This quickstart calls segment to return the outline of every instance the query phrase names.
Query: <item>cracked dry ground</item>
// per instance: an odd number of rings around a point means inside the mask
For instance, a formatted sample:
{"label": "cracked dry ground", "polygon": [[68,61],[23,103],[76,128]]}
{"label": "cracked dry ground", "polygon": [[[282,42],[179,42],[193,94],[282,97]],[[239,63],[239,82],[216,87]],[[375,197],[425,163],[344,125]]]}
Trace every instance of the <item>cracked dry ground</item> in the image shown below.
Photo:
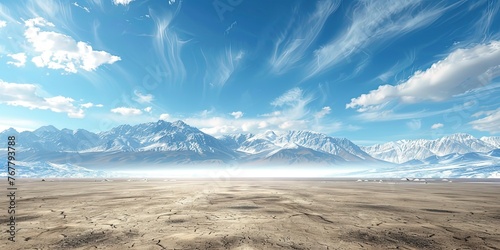
{"label": "cracked dry ground", "polygon": [[[38,180],[23,180],[18,183],[17,232],[16,243],[7,242],[7,232],[2,235],[0,249],[275,249],[500,249],[500,214],[499,183],[490,184],[470,183],[442,183],[436,181],[430,184],[397,182],[374,183],[347,181],[264,181],[254,180],[238,181],[190,180],[166,181],[162,180],[115,180],[111,182],[88,180],[42,182]],[[1,220],[2,230],[7,230],[7,216],[2,216]],[[7,208],[5,194],[2,203]],[[5,191],[7,186],[0,186]]]}

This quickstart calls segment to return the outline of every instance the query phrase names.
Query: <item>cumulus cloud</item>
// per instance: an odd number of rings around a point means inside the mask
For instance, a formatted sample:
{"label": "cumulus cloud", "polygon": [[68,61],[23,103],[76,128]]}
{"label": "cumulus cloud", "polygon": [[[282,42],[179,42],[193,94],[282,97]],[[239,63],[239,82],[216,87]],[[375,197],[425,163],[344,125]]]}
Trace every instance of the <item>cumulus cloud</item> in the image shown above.
{"label": "cumulus cloud", "polygon": [[315,118],[320,119],[327,115],[331,112],[331,108],[327,106],[323,107],[319,112],[315,113]]}
{"label": "cumulus cloud", "polygon": [[412,120],[406,123],[406,124],[410,129],[415,130],[419,130],[421,127],[421,120],[419,119],[412,119]]}
{"label": "cumulus cloud", "polygon": [[164,113],[160,115],[159,119],[161,120],[165,120],[166,121],[170,119],[170,115],[166,113]]}
{"label": "cumulus cloud", "polygon": [[15,106],[19,106],[28,108],[32,110],[34,109],[49,110],[59,113],[67,113],[68,117],[73,118],[84,118],[84,111],[74,106],[74,99],[62,96],[46,97],[42,97],[36,93],[40,90],[36,85],[30,84],[8,83],[0,80],[0,103]]}
{"label": "cumulus cloud", "polygon": [[131,2],[135,0],[113,0],[113,3],[116,5],[127,5],[131,3]]}
{"label": "cumulus cloud", "polygon": [[7,24],[6,21],[0,20],[0,28],[6,27]]}
{"label": "cumulus cloud", "polygon": [[122,107],[118,107],[118,108],[111,109],[111,112],[114,113],[119,114],[125,116],[130,116],[141,115],[142,113],[143,112],[139,109],[133,108]]}
{"label": "cumulus cloud", "polygon": [[146,111],[144,112],[151,113],[152,109],[152,107],[147,107],[142,110]]}
{"label": "cumulus cloud", "polygon": [[483,111],[479,112],[473,115],[473,117],[479,117],[484,116],[483,118],[477,119],[470,122],[474,129],[481,131],[485,131],[494,134],[500,133],[500,108],[495,109],[497,110]]}
{"label": "cumulus cloud", "polygon": [[23,67],[25,65],[27,57],[25,54],[26,53],[18,53],[14,54],[8,54],[7,56],[11,57],[13,59],[17,61],[11,61],[7,62],[7,64],[11,64],[17,67]]}
{"label": "cumulus cloud", "polygon": [[88,103],[81,104],[80,107],[85,108],[99,107],[103,107],[103,105],[101,104],[93,104],[92,102],[88,102]]}
{"label": "cumulus cloud", "polygon": [[137,96],[133,99],[139,103],[149,103],[153,101],[154,97],[153,95],[149,94],[144,95],[137,91],[134,91],[134,95]]}
{"label": "cumulus cloud", "polygon": [[480,44],[470,48],[458,49],[454,51],[444,59],[435,63],[425,71],[418,71],[405,82],[396,86],[388,85],[383,85],[368,93],[352,99],[350,103],[346,105],[346,108],[358,108],[358,111],[363,112],[371,109],[375,109],[392,101],[398,101],[404,103],[412,103],[424,101],[444,101],[456,95],[464,93],[470,90],[478,88],[490,83],[493,78],[500,76],[500,41],[494,41],[488,44]]}
{"label": "cumulus cloud", "polygon": [[299,88],[292,88],[270,102],[270,106],[275,109],[274,111],[254,117],[241,117],[238,119],[229,118],[224,116],[218,116],[213,109],[210,116],[201,114],[196,117],[182,118],[186,123],[199,128],[204,132],[216,136],[234,133],[258,133],[264,130],[286,131],[287,130],[307,130],[320,131],[326,133],[342,130],[355,130],[360,128],[347,125],[341,122],[335,121],[332,119],[314,119],[319,116],[323,116],[330,112],[330,107],[324,107],[319,110],[312,109],[307,106],[313,98],[307,95]]}
{"label": "cumulus cloud", "polygon": [[73,73],[77,73],[80,68],[86,71],[92,71],[104,64],[112,64],[122,59],[120,57],[112,55],[104,51],[95,51],[91,46],[84,42],[76,41],[69,36],[59,33],[51,31],[42,31],[40,27],[55,27],[53,24],[40,17],[25,21],[26,30],[24,34],[29,43],[33,46],[34,51],[40,54],[33,57],[32,62],[38,67],[46,67],[52,69],[62,69],[67,72]]}
{"label": "cumulus cloud", "polygon": [[432,125],[431,128],[432,129],[437,129],[445,127],[444,126],[444,124],[440,123],[436,123]]}
{"label": "cumulus cloud", "polygon": [[231,114],[235,119],[239,119],[239,118],[243,117],[243,112],[239,111],[235,111],[237,112],[232,112]]}

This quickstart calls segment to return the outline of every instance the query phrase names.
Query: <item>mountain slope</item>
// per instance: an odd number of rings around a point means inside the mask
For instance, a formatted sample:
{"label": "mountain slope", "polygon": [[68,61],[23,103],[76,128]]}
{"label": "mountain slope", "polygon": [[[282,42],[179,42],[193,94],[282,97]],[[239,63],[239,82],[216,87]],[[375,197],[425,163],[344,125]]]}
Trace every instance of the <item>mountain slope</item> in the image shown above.
{"label": "mountain slope", "polygon": [[490,144],[476,138],[468,134],[459,133],[433,140],[425,140],[421,139],[415,140],[400,140],[400,141],[384,143],[362,148],[369,154],[375,158],[395,163],[401,163],[413,160],[422,160],[434,155],[441,156],[454,153],[458,153],[462,154],[474,152],[487,152],[496,148]]}

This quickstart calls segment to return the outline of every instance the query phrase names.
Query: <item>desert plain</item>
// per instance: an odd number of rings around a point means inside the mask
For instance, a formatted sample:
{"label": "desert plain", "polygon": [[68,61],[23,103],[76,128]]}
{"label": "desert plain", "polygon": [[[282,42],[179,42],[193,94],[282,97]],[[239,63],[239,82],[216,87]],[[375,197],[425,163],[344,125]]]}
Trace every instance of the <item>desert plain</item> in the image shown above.
{"label": "desert plain", "polygon": [[0,187],[4,194],[0,202],[4,208],[4,216],[0,217],[3,234],[0,240],[0,249],[236,249],[480,249],[500,249],[500,182],[426,180],[428,183],[399,180],[378,180],[358,181],[354,179],[233,179],[229,180],[195,179],[152,179],[21,179],[17,180],[16,235],[15,242],[8,241],[7,184],[3,182]]}

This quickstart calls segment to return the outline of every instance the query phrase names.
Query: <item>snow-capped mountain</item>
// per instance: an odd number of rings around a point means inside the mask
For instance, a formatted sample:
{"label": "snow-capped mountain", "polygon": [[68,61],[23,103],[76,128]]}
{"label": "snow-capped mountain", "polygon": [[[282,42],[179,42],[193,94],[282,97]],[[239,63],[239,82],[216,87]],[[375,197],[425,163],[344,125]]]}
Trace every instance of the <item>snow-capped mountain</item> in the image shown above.
{"label": "snow-capped mountain", "polygon": [[95,173],[87,171],[114,170],[121,168],[134,169],[145,167],[162,168],[168,165],[222,166],[226,165],[259,166],[289,165],[306,166],[332,166],[349,168],[355,166],[366,166],[389,169],[401,168],[408,172],[412,165],[417,169],[447,169],[452,166],[481,166],[482,175],[487,176],[486,168],[492,171],[499,167],[500,158],[499,137],[484,137],[479,139],[467,134],[455,134],[432,140],[403,140],[366,147],[360,147],[345,138],[334,138],[321,133],[306,131],[294,131],[282,132],[268,131],[257,134],[246,134],[226,135],[219,138],[215,138],[181,121],[171,122],[161,121],[139,124],[134,126],[122,125],[100,133],[94,133],[81,129],[76,130],[58,129],[52,126],[44,126],[32,132],[17,132],[13,128],[0,133],[0,140],[6,141],[8,136],[16,135],[16,148],[20,151],[27,170],[34,174],[38,169],[47,175],[55,170],[56,176],[67,176],[72,170],[76,173],[88,172],[89,177]]}
{"label": "snow-capped mountain", "polygon": [[487,152],[496,148],[494,145],[474,137],[468,134],[460,133],[433,140],[426,140],[422,139],[414,140],[403,140],[370,146],[368,147],[362,147],[362,149],[375,158],[386,161],[396,163],[403,163],[412,160],[422,160],[435,155],[438,156],[442,156],[454,153],[464,154],[474,152]]}
{"label": "snow-capped mountain", "polygon": [[280,148],[272,151],[266,155],[266,157],[258,161],[276,164],[290,165],[291,164],[302,164],[306,165],[312,163],[333,164],[342,162],[346,162],[342,157],[319,151],[301,146],[295,143],[289,143],[284,145]]}
{"label": "snow-capped mountain", "polygon": [[285,145],[295,145],[321,153],[325,153],[330,156],[336,156],[336,160],[341,159],[347,161],[376,161],[375,159],[365,152],[359,147],[347,139],[343,138],[335,138],[319,133],[307,131],[289,131],[285,133],[279,133],[272,131],[267,131],[260,134],[243,136],[243,135],[226,136],[222,139],[230,144],[237,150],[252,155],[260,155],[267,154],[271,152],[277,152],[282,149],[287,149]]}
{"label": "snow-capped mountain", "polygon": [[488,137],[481,137],[480,140],[496,148],[500,148],[500,136],[492,136]]}
{"label": "snow-capped mountain", "polygon": [[347,174],[353,177],[357,176],[366,178],[371,177],[398,178],[406,177],[413,178],[500,178],[500,149],[496,149],[491,151],[483,153],[477,153],[475,152],[462,154],[458,153],[454,153],[442,156],[432,156],[422,160],[414,160],[401,164],[396,167],[376,167],[368,171]]}
{"label": "snow-capped mountain", "polygon": [[208,154],[215,154],[227,157],[234,157],[235,155],[233,151],[225,146],[222,142],[211,136],[202,132],[196,128],[190,126],[181,121],[177,121],[172,123],[161,120],[157,122],[153,122],[141,124],[135,126],[123,125],[99,134],[100,141],[100,145],[92,149],[92,151],[168,151],[187,151],[194,152],[201,155]]}

